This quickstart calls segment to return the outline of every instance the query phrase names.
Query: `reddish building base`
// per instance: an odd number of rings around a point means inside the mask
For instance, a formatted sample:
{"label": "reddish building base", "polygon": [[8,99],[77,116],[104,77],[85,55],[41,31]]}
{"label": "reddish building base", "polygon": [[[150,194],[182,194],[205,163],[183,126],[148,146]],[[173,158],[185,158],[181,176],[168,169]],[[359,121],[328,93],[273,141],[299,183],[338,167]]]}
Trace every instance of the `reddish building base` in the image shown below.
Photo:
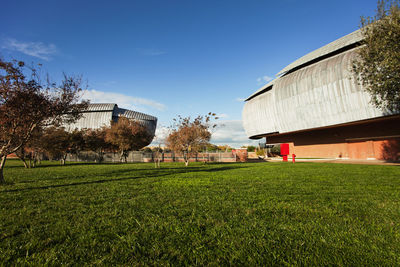
{"label": "reddish building base", "polygon": [[291,153],[296,154],[296,157],[301,157],[330,158],[355,159],[361,159],[397,161],[400,160],[400,139],[390,139],[388,140],[372,140],[357,142],[353,142],[329,144],[301,145],[297,146],[293,143],[289,143]]}
{"label": "reddish building base", "polygon": [[294,153],[298,157],[332,158],[355,159],[371,159],[394,161],[400,160],[400,116],[393,116],[379,119],[369,120],[351,124],[337,126],[284,134],[278,134],[267,136],[267,143],[289,143],[290,147],[290,154]]}

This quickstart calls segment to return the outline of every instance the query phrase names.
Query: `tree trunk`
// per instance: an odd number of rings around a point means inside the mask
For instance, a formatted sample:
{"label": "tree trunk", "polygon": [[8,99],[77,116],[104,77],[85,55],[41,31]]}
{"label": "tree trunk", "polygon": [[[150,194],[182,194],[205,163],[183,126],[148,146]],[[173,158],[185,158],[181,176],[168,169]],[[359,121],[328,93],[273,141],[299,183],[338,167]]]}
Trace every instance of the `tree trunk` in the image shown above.
{"label": "tree trunk", "polygon": [[127,154],[123,149],[121,152],[120,159],[121,164],[122,162],[127,163]]}
{"label": "tree trunk", "polygon": [[21,148],[15,152],[15,155],[23,162],[24,166],[24,168],[29,168],[29,167],[26,161],[26,155],[24,149],[25,148]]}
{"label": "tree trunk", "polygon": [[98,154],[98,163],[102,163],[104,159],[104,152],[102,151],[101,150]]}
{"label": "tree trunk", "polygon": [[32,167],[35,168],[36,166],[36,162],[37,164],[38,158],[39,156],[37,152],[33,152],[33,156]]}
{"label": "tree trunk", "polygon": [[189,152],[184,152],[184,156],[185,166],[187,167],[189,164]]}
{"label": "tree trunk", "polygon": [[61,165],[65,166],[64,165],[66,164],[67,152],[66,154],[62,156],[61,163]]}
{"label": "tree trunk", "polygon": [[154,158],[155,168],[160,168],[160,160],[161,162],[160,156],[158,152],[155,153],[157,153],[155,157]]}
{"label": "tree trunk", "polygon": [[25,159],[21,157],[18,158],[23,162],[24,166],[24,168],[29,168],[29,167]]}
{"label": "tree trunk", "polygon": [[3,171],[6,161],[7,156],[2,156],[0,164],[0,184],[5,184],[5,180],[4,178]]}

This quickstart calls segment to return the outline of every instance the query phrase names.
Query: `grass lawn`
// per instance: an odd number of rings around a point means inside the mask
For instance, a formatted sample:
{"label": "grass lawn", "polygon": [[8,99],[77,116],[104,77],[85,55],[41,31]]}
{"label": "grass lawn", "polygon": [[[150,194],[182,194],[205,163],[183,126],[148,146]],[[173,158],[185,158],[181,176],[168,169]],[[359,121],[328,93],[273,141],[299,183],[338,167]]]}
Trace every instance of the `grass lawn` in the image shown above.
{"label": "grass lawn", "polygon": [[164,163],[161,169],[154,169],[152,164],[71,164],[63,167],[45,161],[40,168],[25,170],[18,161],[8,160],[5,170],[6,180],[13,180],[15,184],[0,186],[0,265],[45,264],[164,265],[314,265],[400,265],[400,166],[383,166],[316,163],[268,163],[192,164],[187,169],[182,164]]}

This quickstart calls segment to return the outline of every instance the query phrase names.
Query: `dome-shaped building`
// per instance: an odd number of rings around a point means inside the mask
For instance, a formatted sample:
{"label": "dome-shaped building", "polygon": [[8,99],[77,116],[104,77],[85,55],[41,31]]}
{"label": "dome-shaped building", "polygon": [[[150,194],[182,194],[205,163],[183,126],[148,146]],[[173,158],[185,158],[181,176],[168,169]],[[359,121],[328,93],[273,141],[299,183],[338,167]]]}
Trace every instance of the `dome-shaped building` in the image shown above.
{"label": "dome-shaped building", "polygon": [[400,115],[376,109],[370,102],[370,95],[357,83],[351,71],[352,62],[357,55],[356,51],[361,44],[362,33],[358,30],[310,53],[300,58],[286,67],[277,74],[278,78],[261,88],[247,98],[243,111],[243,125],[249,138],[254,139],[266,138],[266,143],[290,143],[290,153],[302,157],[345,158],[358,159],[397,159],[399,151],[400,125]]}
{"label": "dome-shaped building", "polygon": [[117,122],[120,117],[125,117],[129,119],[137,121],[143,125],[147,128],[152,137],[150,141],[147,145],[150,144],[155,134],[157,123],[157,119],[156,117],[139,112],[121,108],[119,108],[117,104],[113,103],[94,103],[88,105],[87,109],[82,112],[83,116],[79,120],[74,123],[67,125],[66,128],[67,130],[82,129],[95,129],[100,128],[106,126],[110,126],[112,121]]}

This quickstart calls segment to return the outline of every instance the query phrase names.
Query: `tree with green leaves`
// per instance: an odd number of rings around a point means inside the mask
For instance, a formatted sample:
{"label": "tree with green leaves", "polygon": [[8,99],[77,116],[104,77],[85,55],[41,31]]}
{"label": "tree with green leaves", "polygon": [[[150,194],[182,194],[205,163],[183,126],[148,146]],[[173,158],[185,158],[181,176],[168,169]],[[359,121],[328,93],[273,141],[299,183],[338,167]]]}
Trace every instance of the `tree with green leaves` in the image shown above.
{"label": "tree with green leaves", "polygon": [[400,112],[400,14],[399,1],[390,1],[378,0],[377,12],[374,17],[361,18],[361,30],[363,37],[362,46],[358,50],[358,56],[353,62],[353,72],[356,76],[358,81],[370,94],[372,98],[372,102],[376,107],[389,112]]}

